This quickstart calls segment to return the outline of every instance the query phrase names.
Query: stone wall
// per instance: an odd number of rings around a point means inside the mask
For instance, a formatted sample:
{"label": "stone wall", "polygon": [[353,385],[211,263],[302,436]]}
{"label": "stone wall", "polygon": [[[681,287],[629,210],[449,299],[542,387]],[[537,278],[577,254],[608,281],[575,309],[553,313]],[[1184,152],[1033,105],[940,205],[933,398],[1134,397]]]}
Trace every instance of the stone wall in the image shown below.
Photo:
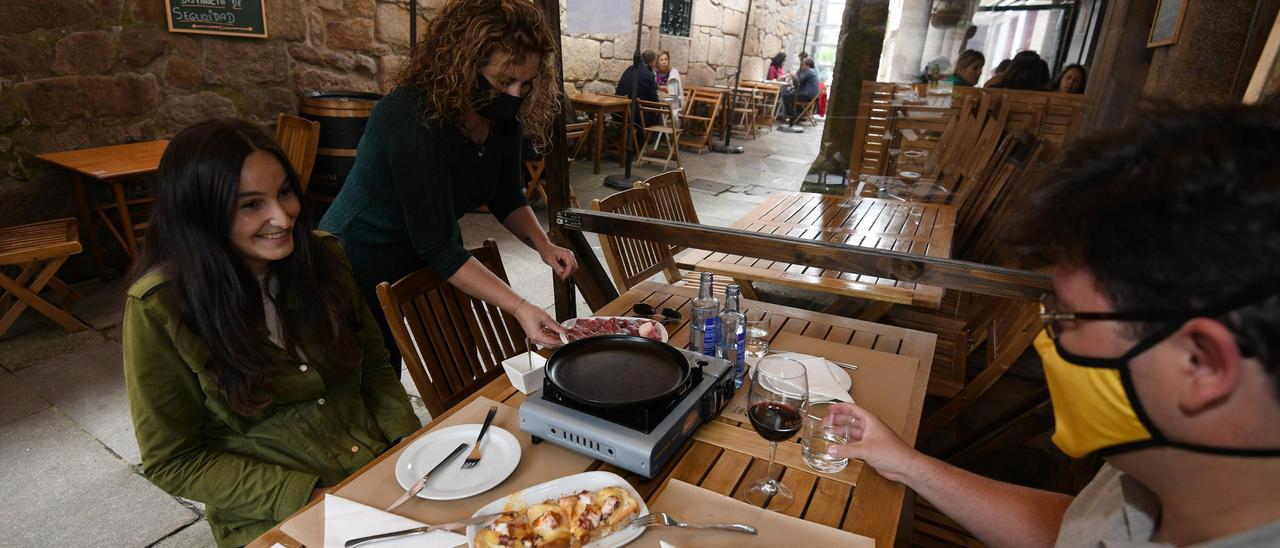
{"label": "stone wall", "polygon": [[[662,0],[646,0],[641,49],[670,50],[673,66],[683,74],[688,85],[731,84],[737,65],[748,4],[748,0],[694,0],[689,38],[660,34]],[[623,34],[570,34],[562,23],[562,42],[565,81],[579,91],[612,93],[619,77],[632,60],[636,44],[634,31]],[[753,2],[742,66],[742,79],[765,79],[769,58],[786,47],[795,22],[799,22],[803,33],[803,21],[796,18],[796,0],[763,0]],[[638,20],[639,2],[634,3],[630,20],[633,24]],[[788,52],[792,59],[798,52]]]}
{"label": "stone wall", "polygon": [[[168,137],[191,123],[214,116],[239,116],[273,127],[277,112],[295,112],[300,92],[319,89],[385,90],[387,76],[401,62],[408,43],[408,0],[266,0],[268,40],[167,32],[163,0],[4,0],[0,2],[0,215],[2,227],[75,214],[69,176],[35,158],[34,154]],[[422,23],[437,11],[444,0],[419,0]]]}

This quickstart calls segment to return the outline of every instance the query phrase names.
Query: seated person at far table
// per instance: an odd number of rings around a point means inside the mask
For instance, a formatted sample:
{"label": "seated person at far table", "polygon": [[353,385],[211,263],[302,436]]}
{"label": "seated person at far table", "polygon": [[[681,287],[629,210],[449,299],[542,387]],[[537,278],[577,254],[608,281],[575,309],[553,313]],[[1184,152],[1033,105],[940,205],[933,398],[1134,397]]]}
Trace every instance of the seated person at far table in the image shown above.
{"label": "seated person at far table", "polygon": [[[657,54],[651,50],[645,50],[637,60],[623,72],[615,89],[615,95],[650,101],[659,101],[658,93],[659,89],[656,75],[654,71],[657,58]],[[659,116],[647,113],[643,124],[647,126],[660,124],[661,120]],[[632,113],[633,127],[642,128],[637,122],[640,113],[638,104],[633,104]],[[615,115],[619,121],[622,115]]]}
{"label": "seated person at far table", "polygon": [[1165,109],[1142,114],[1133,127],[1076,144],[1039,188],[1014,227],[1012,243],[1022,255],[1054,267],[1054,299],[1044,302],[1045,329],[1034,344],[1042,359],[1056,422],[1052,442],[1075,459],[1096,453],[1107,463],[1075,498],[987,479],[914,451],[876,417],[856,405],[843,404],[833,422],[851,424],[850,443],[832,448],[831,453],[863,460],[888,479],[903,483],[991,546],[1123,547],[1176,545],[1255,547],[1280,545],[1280,371],[1280,187],[1275,183],[1280,163],[1280,110],[1239,105],[1190,110]]}
{"label": "seated person at far table", "polygon": [[797,106],[797,101],[806,103],[814,99],[819,94],[819,81],[813,59],[809,57],[804,57],[800,69],[795,73],[795,86],[784,93],[782,97],[787,117],[791,120],[792,126],[799,113]]}
{"label": "seated person at far table", "polygon": [[209,525],[218,546],[244,546],[422,426],[391,366],[377,324],[362,299],[343,250],[335,237],[312,231],[312,209],[299,191],[296,173],[271,136],[245,121],[213,120],[184,129],[170,142],[162,158],[146,248],[125,303],[122,338],[126,386],[145,477],[169,494],[204,502]]}

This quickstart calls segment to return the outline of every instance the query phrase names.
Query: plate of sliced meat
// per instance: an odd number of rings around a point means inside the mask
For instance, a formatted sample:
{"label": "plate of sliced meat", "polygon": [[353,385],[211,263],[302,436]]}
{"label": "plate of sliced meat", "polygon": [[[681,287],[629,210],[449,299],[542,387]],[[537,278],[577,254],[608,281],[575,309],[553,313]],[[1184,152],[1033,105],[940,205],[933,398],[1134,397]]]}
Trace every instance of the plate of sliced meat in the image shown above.
{"label": "plate of sliced meat", "polygon": [[570,319],[561,324],[570,332],[559,335],[564,344],[580,339],[594,336],[623,334],[643,337],[662,342],[668,342],[668,334],[662,324],[652,320],[641,318],[613,316],[615,317],[591,317]]}

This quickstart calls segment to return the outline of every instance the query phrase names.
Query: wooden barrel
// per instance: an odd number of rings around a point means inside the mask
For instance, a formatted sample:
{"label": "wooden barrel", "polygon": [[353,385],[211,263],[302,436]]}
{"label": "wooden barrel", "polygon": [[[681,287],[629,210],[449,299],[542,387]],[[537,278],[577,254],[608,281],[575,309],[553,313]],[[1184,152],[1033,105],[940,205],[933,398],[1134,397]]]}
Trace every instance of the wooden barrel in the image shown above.
{"label": "wooden barrel", "polygon": [[382,95],[374,93],[346,91],[309,92],[300,100],[299,116],[320,122],[320,133],[315,164],[308,187],[308,193],[321,200],[330,201],[338,192],[355,163],[357,147],[373,107]]}

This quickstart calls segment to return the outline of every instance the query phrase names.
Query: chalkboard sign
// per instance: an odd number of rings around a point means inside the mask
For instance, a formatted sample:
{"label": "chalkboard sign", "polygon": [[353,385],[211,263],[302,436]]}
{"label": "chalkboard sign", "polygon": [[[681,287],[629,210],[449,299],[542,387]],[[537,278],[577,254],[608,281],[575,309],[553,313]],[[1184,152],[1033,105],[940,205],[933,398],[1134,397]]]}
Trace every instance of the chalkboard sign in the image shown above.
{"label": "chalkboard sign", "polygon": [[1186,0],[1159,0],[1156,14],[1149,37],[1147,46],[1152,47],[1175,44],[1178,40],[1183,18],[1186,8]]}
{"label": "chalkboard sign", "polygon": [[168,24],[170,32],[177,32],[267,38],[265,0],[165,0],[168,16]]}

